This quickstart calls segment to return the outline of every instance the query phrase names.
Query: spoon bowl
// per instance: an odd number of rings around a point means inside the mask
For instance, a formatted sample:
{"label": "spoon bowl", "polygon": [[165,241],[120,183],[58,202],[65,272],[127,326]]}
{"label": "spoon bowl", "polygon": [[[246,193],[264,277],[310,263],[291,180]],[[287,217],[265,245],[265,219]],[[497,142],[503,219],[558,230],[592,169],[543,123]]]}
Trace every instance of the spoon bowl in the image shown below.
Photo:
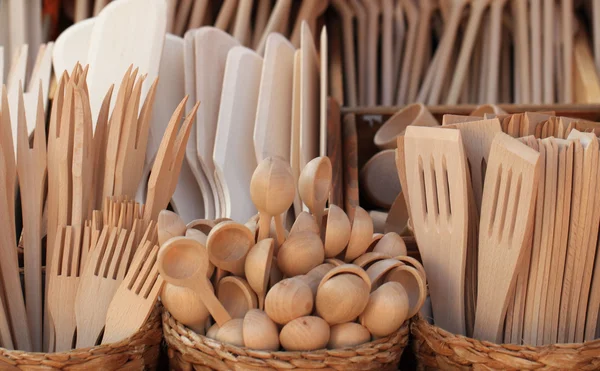
{"label": "spoon bowl", "polygon": [[313,292],[313,295],[316,295],[318,287],[322,279],[329,271],[335,267],[333,264],[328,263],[324,263],[314,268],[306,274],[298,277],[305,281],[304,282],[308,284]]}
{"label": "spoon bowl", "polygon": [[223,343],[230,344],[239,347],[244,347],[243,330],[243,318],[234,318],[223,325],[219,328],[216,334],[215,339]]}
{"label": "spoon bowl", "polygon": [[371,283],[371,291],[373,291],[377,288],[379,284],[381,279],[390,271],[395,268],[405,264],[395,259],[385,259],[376,262],[371,265],[366,271]]}
{"label": "spoon bowl", "polygon": [[169,283],[165,283],[160,295],[162,304],[176,320],[189,327],[197,333],[203,333],[205,321],[210,315],[201,298],[192,290],[186,287],[175,286]]}
{"label": "spoon bowl", "polygon": [[290,235],[300,232],[304,232],[308,231],[319,235],[319,226],[312,215],[305,211],[302,211],[298,216],[295,221],[290,231]]}
{"label": "spoon bowl", "polygon": [[246,313],[243,322],[243,338],[245,346],[250,349],[275,351],[279,350],[280,345],[279,340],[279,331],[277,325],[268,316],[263,310],[252,309]]}
{"label": "spoon bowl", "polygon": [[301,232],[291,235],[280,248],[277,257],[278,265],[280,269],[286,276],[291,277],[297,276],[305,274],[323,262],[324,258],[324,253],[323,244],[318,235],[311,232]]}
{"label": "spoon bowl", "polygon": [[407,248],[405,243],[403,239],[397,233],[393,232],[389,232],[384,235],[375,246],[373,250],[374,252],[378,252],[392,256],[407,256]]}
{"label": "spoon bowl", "polygon": [[375,144],[380,150],[393,149],[397,147],[396,138],[399,136],[404,134],[404,132],[408,126],[439,126],[438,122],[422,103],[415,103],[407,106],[395,114],[382,125],[375,134],[374,141]]}
{"label": "spoon bowl", "polygon": [[308,315],[312,312],[314,303],[313,295],[309,286],[301,279],[295,277],[282,280],[273,286],[266,295],[265,304],[265,311],[270,318],[275,322],[279,324],[284,325],[297,318]]}
{"label": "spoon bowl", "polygon": [[425,281],[423,280],[420,272],[412,266],[404,265],[393,269],[385,276],[385,282],[398,282],[404,287],[408,295],[409,305],[408,317],[410,318],[417,314],[423,305],[427,295],[427,290]]}
{"label": "spoon bowl", "polygon": [[327,347],[329,349],[336,349],[351,348],[370,341],[371,335],[367,328],[358,323],[348,322],[331,326],[330,333],[330,338]]}
{"label": "spoon bowl", "polygon": [[256,295],[250,286],[244,279],[234,276],[227,276],[220,280],[217,297],[232,317],[233,318],[243,318],[249,310],[257,308],[257,299]]}
{"label": "spoon bowl", "polygon": [[399,282],[389,282],[384,284],[371,294],[367,306],[359,318],[360,324],[366,327],[373,336],[382,337],[387,336],[398,330],[408,317],[409,307],[409,299],[405,289]]}
{"label": "spoon bowl", "polygon": [[247,253],[254,244],[254,237],[251,231],[244,225],[231,221],[224,221],[215,226],[211,231],[208,236],[207,244],[210,260],[215,266],[239,276],[243,276],[244,272],[244,266]]}
{"label": "spoon bowl", "polygon": [[332,180],[332,167],[330,159],[326,156],[322,156],[309,161],[301,172],[298,181],[298,190],[301,198],[313,215],[315,220],[320,229],[320,224],[327,200],[330,192]]}
{"label": "spoon bowl", "polygon": [[366,270],[373,264],[378,261],[388,259],[392,257],[384,253],[378,252],[367,252],[359,257],[353,261],[353,264],[357,265],[362,268]]}
{"label": "spoon bowl", "polygon": [[270,238],[259,241],[253,246],[246,257],[245,266],[245,270],[246,278],[249,284],[256,293],[258,297],[259,304],[259,308],[263,310],[264,304],[264,298],[266,294],[273,258],[274,244],[274,240]]}
{"label": "spoon bowl", "polygon": [[195,219],[188,223],[187,226],[188,229],[192,228],[201,232],[207,235],[210,233],[211,229],[215,226],[215,222],[211,220],[203,219]]}
{"label": "spoon bowl", "polygon": [[352,224],[352,229],[344,260],[348,262],[352,261],[367,251],[368,248],[371,243],[373,236],[373,223],[368,213],[361,207],[357,206],[355,210],[354,220]]}
{"label": "spoon bowl", "polygon": [[288,351],[309,351],[326,348],[330,337],[330,325],[320,317],[312,316],[304,316],[291,321],[282,328],[280,335],[280,342],[284,349]]}
{"label": "spoon bowl", "polygon": [[334,257],[341,253],[347,245],[350,239],[351,231],[351,227],[349,219],[345,212],[339,207],[332,204],[325,212],[323,220],[323,223],[326,227],[322,230],[321,235],[324,242],[325,257],[329,258]]}
{"label": "spoon bowl", "polygon": [[161,246],[170,238],[184,235],[186,231],[186,226],[184,222],[179,215],[171,211],[167,210],[163,210],[158,214],[157,229],[158,241]]}
{"label": "spoon bowl", "polygon": [[[268,157],[259,163],[252,176],[250,184],[250,193],[252,201],[256,207],[260,214],[259,225],[259,232],[258,241],[267,238],[270,227],[271,218],[282,214],[289,209],[293,202],[295,195],[295,180],[289,164],[282,160],[275,157]],[[275,220],[276,231],[278,243],[283,243],[285,236],[284,230],[281,218],[277,217]]]}

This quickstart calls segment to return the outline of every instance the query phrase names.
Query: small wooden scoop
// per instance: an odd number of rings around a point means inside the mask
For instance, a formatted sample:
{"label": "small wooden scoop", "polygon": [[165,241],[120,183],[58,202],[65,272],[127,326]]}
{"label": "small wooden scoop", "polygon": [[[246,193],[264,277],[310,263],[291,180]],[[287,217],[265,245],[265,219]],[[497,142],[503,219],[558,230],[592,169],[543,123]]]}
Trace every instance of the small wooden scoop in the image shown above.
{"label": "small wooden scoop", "polygon": [[501,332],[508,303],[509,291],[515,286],[517,274],[517,265],[526,251],[526,246],[533,230],[533,221],[535,197],[540,170],[538,153],[524,144],[503,133],[498,133],[492,144],[484,187],[480,226],[479,247],[479,261],[478,296],[474,332],[474,338],[499,343],[502,339]]}

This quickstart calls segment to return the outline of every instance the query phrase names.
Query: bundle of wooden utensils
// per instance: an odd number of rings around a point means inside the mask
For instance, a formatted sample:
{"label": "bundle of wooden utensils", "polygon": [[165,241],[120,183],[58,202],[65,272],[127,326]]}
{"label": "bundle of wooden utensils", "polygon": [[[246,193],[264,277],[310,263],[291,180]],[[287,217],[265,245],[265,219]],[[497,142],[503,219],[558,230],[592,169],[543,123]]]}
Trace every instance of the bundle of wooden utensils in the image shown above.
{"label": "bundle of wooden utensils", "polygon": [[[167,207],[176,186],[188,136],[198,103],[181,124],[186,98],[182,101],[168,123],[148,183],[148,195],[144,206],[132,201],[142,177],[148,132],[157,81],[153,83],[144,102],[140,98],[145,78],[130,67],[123,78],[112,111],[110,107],[112,87],[107,92],[97,119],[92,119],[86,78],[88,69],[77,65],[73,71],[62,75],[55,90],[47,133],[43,91],[39,88],[33,113],[25,102],[28,98],[19,85],[17,105],[10,105],[7,89],[3,87],[0,116],[0,159],[1,195],[0,250],[4,257],[0,262],[0,345],[5,348],[29,351],[61,351],[124,339],[140,328],[152,310],[162,285],[155,266],[157,250],[156,222],[159,211]],[[23,252],[24,291],[21,286],[17,241]],[[15,204],[20,200],[22,216],[16,215]],[[17,122],[11,121],[11,111],[17,111]],[[32,133],[28,128],[32,125],[28,118],[34,118]],[[12,142],[16,132],[16,147]]]}
{"label": "bundle of wooden utensils", "polygon": [[407,256],[405,243],[397,234],[373,235],[373,223],[366,211],[358,206],[352,222],[340,207],[331,204],[325,209],[331,186],[331,163],[327,157],[320,157],[310,161],[300,174],[299,194],[312,213],[302,212],[288,233],[283,227],[282,215],[292,204],[295,194],[294,180],[288,162],[270,156],[259,164],[252,177],[250,193],[259,214],[244,225],[228,220],[197,220],[186,225],[176,213],[162,211],[158,220],[158,238],[161,246],[158,255],[158,270],[166,282],[160,300],[173,317],[199,334],[238,346],[261,350],[308,351],[325,348],[335,349],[355,346],[370,341],[372,337],[385,337],[397,331],[406,320],[418,312],[426,296],[425,272],[419,262]]}
{"label": "bundle of wooden utensils", "polygon": [[445,116],[443,127],[408,127],[402,136],[397,137],[397,168],[408,202],[414,232],[428,277],[435,324],[451,332],[498,343],[541,345],[589,341],[598,338],[600,301],[600,264],[598,232],[600,224],[600,197],[596,191],[600,181],[598,132],[600,123],[555,116],[553,112],[527,112],[518,114],[485,114],[489,118]]}
{"label": "bundle of wooden utensils", "polygon": [[421,102],[430,105],[468,103],[474,104],[495,103],[600,103],[600,30],[599,23],[600,5],[596,0],[579,1],[567,0],[556,1],[488,0],[351,0],[330,0],[337,16],[329,19],[327,24],[330,31],[331,60],[337,62],[331,64],[332,81],[344,81],[345,95],[343,100],[347,106],[403,105],[414,102]]}

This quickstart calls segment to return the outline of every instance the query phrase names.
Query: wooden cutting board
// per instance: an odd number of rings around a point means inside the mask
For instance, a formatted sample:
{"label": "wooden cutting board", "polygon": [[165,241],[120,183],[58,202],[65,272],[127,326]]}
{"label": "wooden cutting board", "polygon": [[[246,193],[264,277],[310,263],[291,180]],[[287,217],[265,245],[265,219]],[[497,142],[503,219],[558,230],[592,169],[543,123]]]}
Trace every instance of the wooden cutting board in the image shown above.
{"label": "wooden cutting board", "polygon": [[250,193],[250,181],[257,164],[256,159],[254,145],[252,140],[263,60],[258,54],[248,48],[237,46],[230,50],[227,59],[223,81],[223,86],[213,158],[215,163],[215,178],[222,184],[227,207],[225,216],[239,222],[244,223],[257,212],[251,200]]}

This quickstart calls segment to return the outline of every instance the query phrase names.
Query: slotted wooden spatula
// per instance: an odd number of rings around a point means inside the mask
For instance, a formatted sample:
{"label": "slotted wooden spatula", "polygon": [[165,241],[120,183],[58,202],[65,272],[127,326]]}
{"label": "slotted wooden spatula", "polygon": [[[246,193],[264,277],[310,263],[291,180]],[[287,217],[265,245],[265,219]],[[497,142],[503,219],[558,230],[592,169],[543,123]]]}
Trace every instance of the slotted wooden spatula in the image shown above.
{"label": "slotted wooden spatula", "polygon": [[486,179],[484,185],[480,224],[478,295],[474,333],[475,338],[499,343],[502,339],[501,332],[508,303],[509,291],[515,286],[517,265],[524,254],[533,230],[533,221],[535,197],[540,170],[538,153],[519,141],[503,133],[498,133],[493,141],[486,173]]}
{"label": "slotted wooden spatula", "polygon": [[412,218],[415,234],[425,267],[429,273],[428,278],[435,323],[446,330],[456,334],[466,334],[465,318],[464,285],[466,255],[467,251],[468,222],[467,163],[459,130],[422,127],[408,127],[404,138],[406,169]]}

